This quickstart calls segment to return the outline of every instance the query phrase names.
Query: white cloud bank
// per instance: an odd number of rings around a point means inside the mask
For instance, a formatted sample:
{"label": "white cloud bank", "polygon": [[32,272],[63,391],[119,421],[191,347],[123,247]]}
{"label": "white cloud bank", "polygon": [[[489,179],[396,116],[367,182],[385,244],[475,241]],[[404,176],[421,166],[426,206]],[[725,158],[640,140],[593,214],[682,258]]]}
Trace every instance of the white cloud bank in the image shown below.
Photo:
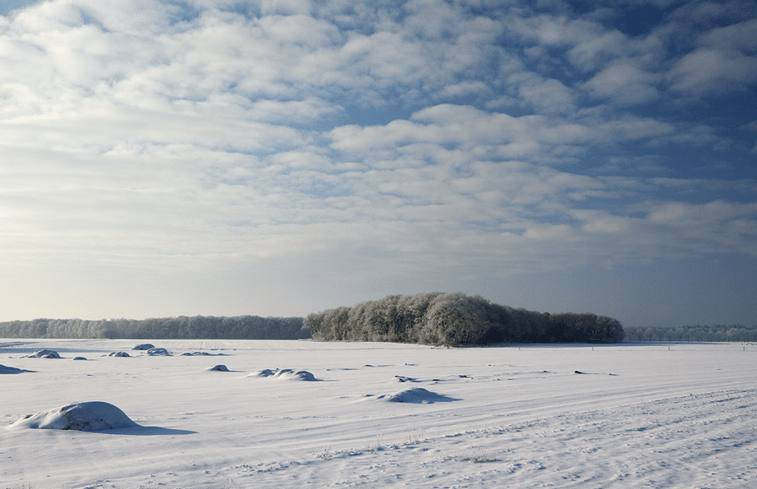
{"label": "white cloud bank", "polygon": [[[191,2],[55,0],[24,5],[0,18],[0,268],[4,269],[5,320],[42,315],[77,316],[207,313],[297,314],[396,292],[466,288],[498,300],[496,284],[523,273],[735,253],[755,264],[757,236],[754,131],[739,131],[713,117],[696,118],[713,97],[727,113],[746,118],[728,99],[755,90],[755,12],[704,12],[703,1],[668,8],[661,23],[642,36],[622,33],[601,10],[580,15],[565,5],[537,12],[519,2],[409,2],[398,7],[367,2]],[[675,44],[684,29],[694,39],[688,47]],[[737,173],[719,172],[725,159]]]}

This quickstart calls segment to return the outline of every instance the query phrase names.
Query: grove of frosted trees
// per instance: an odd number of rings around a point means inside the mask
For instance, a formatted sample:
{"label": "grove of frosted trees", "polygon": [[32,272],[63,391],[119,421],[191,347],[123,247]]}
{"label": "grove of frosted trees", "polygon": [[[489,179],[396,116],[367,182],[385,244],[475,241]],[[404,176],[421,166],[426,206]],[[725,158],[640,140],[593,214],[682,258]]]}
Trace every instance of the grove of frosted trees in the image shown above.
{"label": "grove of frosted trees", "polygon": [[614,319],[589,313],[565,313],[557,314],[541,313],[494,304],[479,296],[470,296],[460,293],[429,292],[412,295],[390,295],[380,300],[364,302],[352,307],[342,307],[308,315],[305,319],[303,328],[310,330],[314,339],[329,341],[373,341],[414,343],[451,346],[474,345],[508,342],[515,343],[563,343],[592,342],[615,343],[624,340],[624,331],[622,325]]}

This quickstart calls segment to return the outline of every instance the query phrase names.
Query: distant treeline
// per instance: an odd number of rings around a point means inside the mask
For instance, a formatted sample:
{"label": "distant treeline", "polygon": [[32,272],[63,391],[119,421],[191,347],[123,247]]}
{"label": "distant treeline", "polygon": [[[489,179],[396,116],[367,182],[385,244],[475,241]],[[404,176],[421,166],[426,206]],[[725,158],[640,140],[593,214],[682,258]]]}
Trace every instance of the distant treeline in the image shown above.
{"label": "distant treeline", "polygon": [[676,327],[626,327],[626,341],[630,342],[649,341],[680,342],[757,342],[757,325],[752,326],[717,324],[715,325],[688,325]]}
{"label": "distant treeline", "polygon": [[0,337],[11,338],[63,338],[74,339],[97,338],[124,339],[298,339],[310,337],[310,332],[303,329],[303,318],[299,317],[286,318],[250,316],[227,317],[181,316],[181,317],[134,320],[127,319],[97,320],[65,319],[37,319],[29,321],[0,322]]}
{"label": "distant treeline", "polygon": [[460,293],[429,292],[412,295],[390,295],[380,300],[364,302],[353,307],[342,307],[308,315],[304,322],[304,328],[311,330],[314,339],[329,341],[371,341],[413,343],[454,346],[500,343],[566,343],[589,342],[615,343],[624,340],[624,329],[618,320],[589,313],[578,314],[574,313],[551,314],[535,312],[494,304],[479,296],[470,296]]}

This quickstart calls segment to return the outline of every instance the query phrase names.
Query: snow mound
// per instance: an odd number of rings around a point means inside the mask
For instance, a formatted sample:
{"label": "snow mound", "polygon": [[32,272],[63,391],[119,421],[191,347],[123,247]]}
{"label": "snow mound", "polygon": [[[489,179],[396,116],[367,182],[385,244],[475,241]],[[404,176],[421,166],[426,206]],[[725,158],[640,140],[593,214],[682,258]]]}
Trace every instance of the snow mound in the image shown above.
{"label": "snow mound", "polygon": [[395,377],[396,381],[401,382],[399,383],[410,382],[419,382],[414,378],[404,376],[396,375]]}
{"label": "snow mound", "polygon": [[13,367],[8,367],[0,364],[0,374],[16,374],[26,372],[30,372],[27,370],[25,370]]}
{"label": "snow mound", "polygon": [[52,409],[48,411],[30,415],[12,424],[9,428],[53,429],[64,430],[93,431],[101,431],[113,429],[130,428],[139,426],[128,417],[125,413],[115,406],[104,402],[95,401],[89,402],[75,403]]}
{"label": "snow mound", "polygon": [[227,372],[230,370],[224,365],[220,364],[209,368],[208,370],[211,371],[218,371]]}
{"label": "snow mound", "polygon": [[291,369],[277,369],[273,370],[269,369],[265,369],[252,372],[247,377],[272,378],[290,380],[311,381],[315,381],[316,379],[313,374],[307,371],[294,371]]}
{"label": "snow mound", "polygon": [[36,352],[28,356],[27,358],[61,358],[58,352],[51,350],[44,349]]}
{"label": "snow mound", "polygon": [[152,347],[147,350],[146,353],[151,356],[170,356],[170,353],[164,348],[158,348]]}
{"label": "snow mound", "polygon": [[307,371],[294,371],[290,369],[283,369],[278,372],[275,376],[277,378],[292,380],[310,381],[314,381],[316,380],[313,374]]}
{"label": "snow mound", "polygon": [[258,370],[254,371],[249,374],[248,373],[248,377],[255,377],[266,378],[274,376],[276,372],[273,370],[268,369],[264,369],[262,370]]}
{"label": "snow mound", "polygon": [[74,357],[73,360],[87,360],[87,358],[86,357],[78,356],[76,357]]}
{"label": "snow mound", "polygon": [[390,402],[424,404],[432,404],[436,402],[447,402],[457,400],[452,398],[429,391],[423,388],[412,388],[394,394],[378,396],[377,398],[388,402]]}
{"label": "snow mound", "polygon": [[155,348],[154,345],[147,343],[143,344],[139,344],[132,348],[132,350],[148,350],[154,348]]}
{"label": "snow mound", "polygon": [[130,357],[130,355],[126,352],[121,351],[119,352],[113,352],[108,355],[108,356],[115,357]]}

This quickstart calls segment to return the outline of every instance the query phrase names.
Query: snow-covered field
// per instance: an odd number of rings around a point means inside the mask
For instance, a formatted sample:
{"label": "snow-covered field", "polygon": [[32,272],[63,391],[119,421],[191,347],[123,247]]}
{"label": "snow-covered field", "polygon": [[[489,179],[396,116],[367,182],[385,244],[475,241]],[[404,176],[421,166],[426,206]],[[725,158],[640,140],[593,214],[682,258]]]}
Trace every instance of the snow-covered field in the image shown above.
{"label": "snow-covered field", "polygon": [[[570,487],[593,488],[623,487],[744,488],[757,486],[757,344],[651,344],[599,346],[537,346],[448,349],[413,345],[298,341],[150,341],[170,354],[131,349],[141,342],[120,340],[0,340],[0,488],[114,488],[404,487]],[[59,407],[96,401],[107,403],[76,406],[86,425],[101,431],[46,429],[64,426]],[[120,411],[139,426],[102,430],[110,415]],[[57,351],[61,358],[28,358],[42,349]]]}

